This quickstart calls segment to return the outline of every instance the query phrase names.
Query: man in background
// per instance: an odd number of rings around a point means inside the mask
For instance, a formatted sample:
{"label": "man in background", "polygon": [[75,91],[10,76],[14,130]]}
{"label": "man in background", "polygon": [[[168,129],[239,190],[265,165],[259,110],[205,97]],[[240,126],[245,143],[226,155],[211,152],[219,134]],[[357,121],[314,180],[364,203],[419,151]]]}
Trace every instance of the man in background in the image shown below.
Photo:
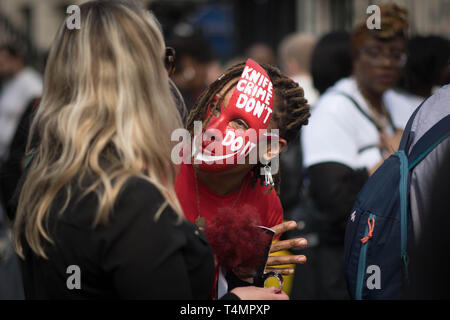
{"label": "man in background", "polygon": [[304,89],[305,97],[310,105],[313,106],[318,98],[318,94],[313,85],[310,69],[311,56],[316,43],[315,38],[311,35],[303,33],[296,33],[286,36],[282,41],[278,50],[278,56],[281,69],[286,74],[299,84]]}

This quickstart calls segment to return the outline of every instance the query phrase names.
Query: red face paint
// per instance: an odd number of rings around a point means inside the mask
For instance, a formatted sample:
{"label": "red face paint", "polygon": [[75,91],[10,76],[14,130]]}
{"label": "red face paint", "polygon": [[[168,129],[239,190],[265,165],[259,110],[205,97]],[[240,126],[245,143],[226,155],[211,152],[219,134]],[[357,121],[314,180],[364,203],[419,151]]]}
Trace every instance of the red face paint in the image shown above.
{"label": "red face paint", "polygon": [[[272,113],[274,101],[273,92],[273,86],[265,70],[253,60],[248,59],[240,78],[226,106],[219,104],[220,114],[216,114],[212,115],[203,134],[202,141],[199,152],[194,152],[194,160],[201,161],[201,169],[208,171],[221,171],[237,165],[239,159],[244,159],[256,146],[260,137],[258,135],[260,129],[267,129]],[[211,113],[208,109],[206,117]],[[219,98],[215,96],[215,101]]]}

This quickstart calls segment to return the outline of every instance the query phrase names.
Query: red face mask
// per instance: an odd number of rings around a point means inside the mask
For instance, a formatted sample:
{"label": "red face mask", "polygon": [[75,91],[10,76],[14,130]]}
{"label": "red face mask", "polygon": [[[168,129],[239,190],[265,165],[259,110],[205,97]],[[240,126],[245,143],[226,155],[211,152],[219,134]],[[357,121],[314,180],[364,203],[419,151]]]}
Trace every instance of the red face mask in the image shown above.
{"label": "red face mask", "polygon": [[[272,113],[274,100],[273,95],[273,86],[265,70],[253,60],[248,59],[240,78],[226,106],[222,103],[218,104],[218,109],[211,117],[203,134],[203,140],[197,153],[194,146],[194,161],[200,162],[201,169],[207,171],[223,171],[240,163],[244,163],[243,159],[247,157],[251,151],[255,149],[260,138],[260,129],[267,129]],[[207,110],[206,118],[210,116],[211,110]],[[213,102],[217,103],[219,99],[216,95]]]}

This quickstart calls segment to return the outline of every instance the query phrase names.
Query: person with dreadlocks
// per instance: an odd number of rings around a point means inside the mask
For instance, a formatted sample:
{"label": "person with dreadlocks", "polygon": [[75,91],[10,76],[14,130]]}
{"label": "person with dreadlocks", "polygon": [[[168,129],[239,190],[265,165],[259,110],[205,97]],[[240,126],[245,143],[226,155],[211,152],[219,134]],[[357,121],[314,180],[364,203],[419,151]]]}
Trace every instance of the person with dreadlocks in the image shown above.
{"label": "person with dreadlocks", "polygon": [[[186,218],[207,231],[217,217],[227,215],[228,219],[221,223],[222,230],[227,225],[235,229],[227,231],[234,233],[240,232],[234,227],[244,223],[245,210],[256,212],[258,224],[276,230],[276,236],[297,226],[293,221],[282,223],[283,211],[276,191],[279,179],[277,174],[272,177],[267,161],[273,161],[288,143],[297,138],[302,125],[306,125],[310,114],[309,108],[301,87],[274,67],[248,59],[246,63],[240,63],[230,68],[208,87],[200,97],[187,119],[187,128],[194,137],[192,151],[182,164],[175,185],[175,189]],[[306,262],[306,257],[302,255],[268,257],[267,266],[302,263]],[[280,241],[272,245],[271,252],[306,246],[306,239],[297,239]],[[218,297],[225,293],[230,279],[239,271],[237,267],[233,272],[227,272],[226,276],[219,275]],[[243,241],[238,245],[246,248],[247,253],[252,252],[251,241]],[[293,268],[277,268],[278,273],[293,274]],[[201,123],[201,135],[195,133],[196,124]],[[271,140],[264,149],[262,139]],[[253,161],[255,153],[263,156]],[[220,254],[211,243],[216,256]]]}
{"label": "person with dreadlocks", "polygon": [[[319,246],[308,252],[311,264],[317,266],[312,270],[303,269],[293,286],[302,294],[297,298],[318,299],[344,299],[349,297],[343,275],[344,243],[345,226],[358,193],[371,174],[375,171],[390,154],[396,151],[404,128],[415,107],[404,104],[392,103],[393,99],[387,99],[386,95],[400,95],[391,89],[395,87],[401,76],[406,59],[407,27],[407,11],[394,4],[385,4],[380,6],[381,24],[379,29],[369,29],[364,21],[355,27],[351,35],[351,48],[353,71],[352,76],[340,80],[325,92],[318,101],[312,114],[310,124],[302,133],[304,164],[307,169],[310,182],[309,193],[320,213],[318,234]],[[321,279],[312,285],[308,285],[313,279]],[[308,273],[308,279],[302,279],[301,275]],[[306,291],[305,285],[312,289]],[[309,271],[316,273],[313,277]]]}

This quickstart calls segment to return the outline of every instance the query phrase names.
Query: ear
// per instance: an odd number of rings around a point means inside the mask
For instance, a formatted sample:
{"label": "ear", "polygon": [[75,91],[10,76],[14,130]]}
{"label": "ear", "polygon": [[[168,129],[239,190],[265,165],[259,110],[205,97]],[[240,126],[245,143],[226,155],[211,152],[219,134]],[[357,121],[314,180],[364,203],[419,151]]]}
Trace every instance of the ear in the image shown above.
{"label": "ear", "polygon": [[279,139],[278,137],[278,143],[273,146],[272,147],[272,143],[268,143],[267,146],[267,151],[262,155],[264,159],[264,160],[269,161],[280,154],[283,151],[287,144],[287,141],[284,139],[280,137]]}

